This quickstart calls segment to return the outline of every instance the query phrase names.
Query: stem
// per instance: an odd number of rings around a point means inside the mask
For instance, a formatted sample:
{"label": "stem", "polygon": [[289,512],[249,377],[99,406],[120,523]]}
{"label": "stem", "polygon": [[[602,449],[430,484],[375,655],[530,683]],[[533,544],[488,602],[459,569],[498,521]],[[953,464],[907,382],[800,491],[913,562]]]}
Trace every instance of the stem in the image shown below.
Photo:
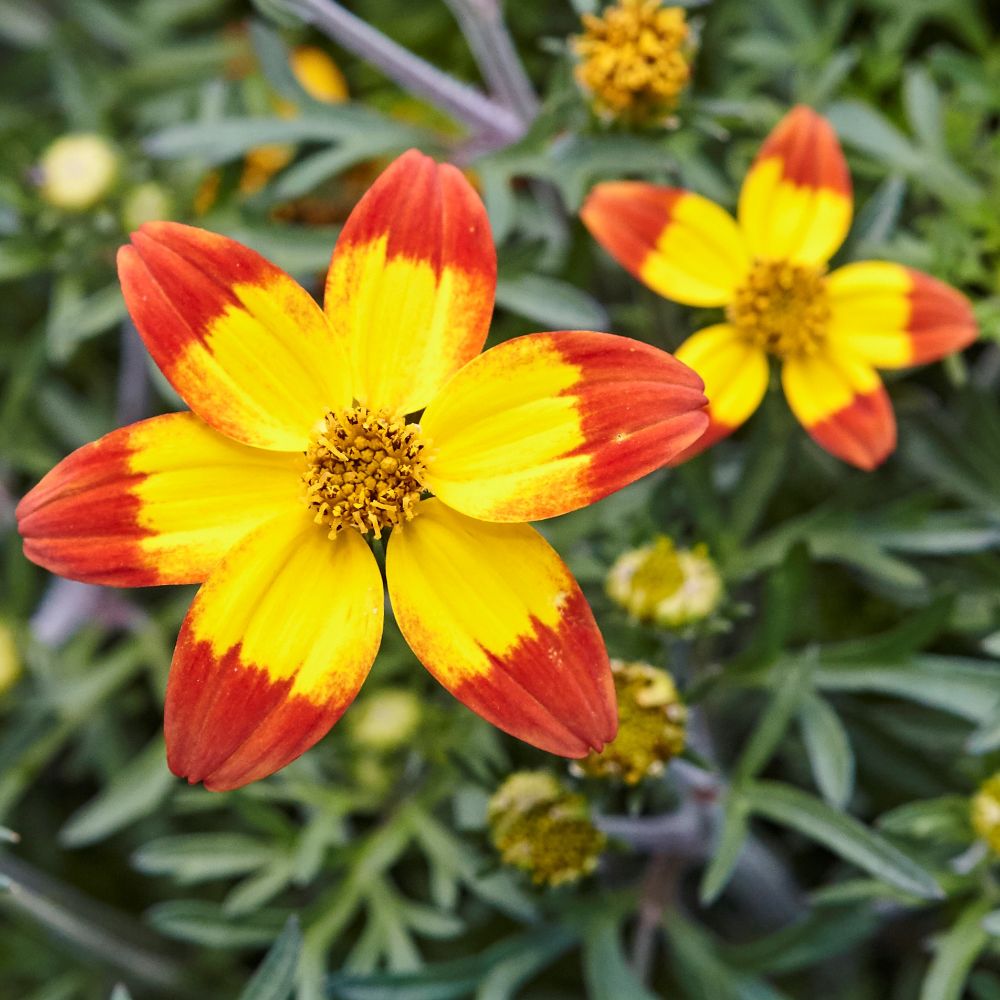
{"label": "stem", "polygon": [[496,0],[445,0],[455,17],[469,45],[487,85],[499,102],[514,111],[525,125],[533,121],[538,112],[539,102],[518,54],[504,20],[500,3]]}
{"label": "stem", "polygon": [[287,0],[288,8],[347,49],[378,68],[407,90],[425,98],[475,131],[496,137],[500,146],[513,143],[524,134],[525,125],[512,111],[418,57],[339,5],[332,0]]}

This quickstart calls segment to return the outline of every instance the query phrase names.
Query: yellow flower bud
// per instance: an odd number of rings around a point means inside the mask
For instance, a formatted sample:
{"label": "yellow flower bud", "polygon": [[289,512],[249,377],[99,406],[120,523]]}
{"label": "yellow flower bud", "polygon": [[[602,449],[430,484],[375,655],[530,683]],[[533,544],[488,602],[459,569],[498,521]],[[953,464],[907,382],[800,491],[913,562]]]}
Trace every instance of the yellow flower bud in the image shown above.
{"label": "yellow flower bud", "polygon": [[579,60],[575,73],[578,82],[591,97],[596,110],[606,118],[637,122],[645,122],[664,117],[676,106],[679,95],[690,79],[689,30],[682,7],[663,7],[661,0],[619,0],[598,16],[587,14],[583,16],[584,34],[571,40]]}
{"label": "yellow flower bud", "polygon": [[352,736],[356,742],[376,751],[389,751],[399,748],[409,741],[420,724],[422,713],[420,701],[412,692],[402,689],[387,689],[374,692],[354,706],[349,716]]}
{"label": "yellow flower bud", "polygon": [[170,219],[172,212],[172,202],[169,194],[163,186],[154,181],[148,181],[129,190],[124,197],[122,208],[122,219],[127,231],[137,229],[146,222]]}
{"label": "yellow flower bud", "polygon": [[995,853],[1000,855],[1000,772],[998,772],[983,783],[971,801],[970,813],[972,826],[976,833],[990,848]]}
{"label": "yellow flower bud", "polygon": [[503,862],[530,874],[534,883],[554,886],[577,880],[594,870],[606,842],[605,835],[591,823],[588,806],[584,797],[568,790],[553,776],[545,772],[517,772],[508,778],[491,798],[488,809],[488,818],[493,844],[500,853]]}
{"label": "yellow flower bud", "polygon": [[43,199],[55,207],[71,211],[82,211],[95,205],[108,193],[116,178],[119,167],[118,155],[108,141],[96,134],[81,133],[67,135],[55,141],[46,149],[39,163],[40,181],[40,193]]}
{"label": "yellow flower bud", "polygon": [[690,549],[677,549],[669,538],[660,535],[652,544],[624,553],[611,567],[606,582],[607,594],[635,619],[670,628],[677,628],[706,619],[718,608],[723,592],[722,580],[704,544]]}
{"label": "yellow flower bud", "polygon": [[342,72],[334,61],[323,49],[313,46],[298,46],[290,53],[290,64],[297,81],[307,93],[315,100],[327,103],[339,103],[347,100],[349,95],[347,82]]}
{"label": "yellow flower bud", "polygon": [[592,777],[618,777],[628,784],[635,784],[645,777],[662,773],[667,762],[682,752],[685,745],[687,710],[681,700],[671,674],[648,664],[613,660],[611,664],[616,691],[619,715],[619,729],[616,738],[599,753],[594,753],[571,765],[575,772]]}
{"label": "yellow flower bud", "polygon": [[12,629],[4,622],[0,620],[0,695],[11,689],[20,677],[22,672],[22,665]]}

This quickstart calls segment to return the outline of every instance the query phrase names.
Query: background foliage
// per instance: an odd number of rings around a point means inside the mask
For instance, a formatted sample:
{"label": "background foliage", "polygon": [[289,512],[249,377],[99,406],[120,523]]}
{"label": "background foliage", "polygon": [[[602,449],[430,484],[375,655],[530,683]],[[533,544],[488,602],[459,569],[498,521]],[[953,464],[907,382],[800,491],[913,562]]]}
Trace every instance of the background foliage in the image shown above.
{"label": "background foliage", "polygon": [[[968,795],[1000,765],[1000,204],[1000,54],[995,5],[974,0],[719,0],[690,12],[701,33],[693,83],[673,129],[630,132],[596,122],[573,82],[567,39],[580,24],[570,3],[508,3],[508,25],[543,104],[523,140],[478,152],[459,127],[269,0],[258,9],[226,0],[1,0],[0,15],[0,544],[4,548],[0,617],[15,637],[24,674],[0,696],[0,824],[21,836],[0,845],[0,996],[38,1000],[132,996],[431,1000],[518,997],[919,1000],[1000,999],[1000,884],[968,824]],[[419,694],[423,722],[402,747],[374,749],[346,718],[321,745],[274,778],[223,796],[184,787],[166,773],[159,729],[166,669],[190,590],[114,592],[54,581],[22,558],[11,511],[19,495],[66,452],[128,420],[179,405],[136,347],[115,280],[112,257],[135,216],[132,191],[152,180],[170,215],[242,238],[315,288],[344,215],[386,158],[411,145],[464,159],[481,186],[498,242],[501,274],[493,341],[541,328],[597,327],[675,348],[705,317],[653,296],[597,250],[574,216],[591,183],[625,174],[685,185],[731,206],[748,162],[768,128],[797,100],[817,106],[837,125],[856,180],[858,220],[840,259],[884,257],[922,268],[960,287],[975,300],[984,340],[959,360],[892,380],[901,446],[877,474],[855,472],[813,447],[775,397],[740,435],[679,470],[657,474],[598,505],[543,526],[588,591],[612,653],[670,668],[694,710],[688,758],[632,792],[593,781],[582,786],[613,842],[597,875],[577,886],[543,892],[497,862],[485,834],[485,799],[512,769],[562,765],[497,733],[438,690],[391,626],[359,706],[389,687]],[[730,594],[715,627],[677,636],[630,624],[603,596],[603,577],[615,556],[659,532],[711,547]],[[49,142],[69,131],[99,131],[119,149],[123,169],[113,193],[89,213],[65,214],[39,199],[35,166]],[[353,11],[435,65],[478,85],[476,62],[445,3],[355,0]],[[346,74],[354,102],[328,107],[307,99],[288,72],[287,48],[304,40],[327,47]],[[239,191],[244,153],[273,141],[294,143],[296,157],[257,194]],[[195,211],[207,174],[218,170],[215,203]],[[274,114],[272,90],[299,105],[294,119]]]}

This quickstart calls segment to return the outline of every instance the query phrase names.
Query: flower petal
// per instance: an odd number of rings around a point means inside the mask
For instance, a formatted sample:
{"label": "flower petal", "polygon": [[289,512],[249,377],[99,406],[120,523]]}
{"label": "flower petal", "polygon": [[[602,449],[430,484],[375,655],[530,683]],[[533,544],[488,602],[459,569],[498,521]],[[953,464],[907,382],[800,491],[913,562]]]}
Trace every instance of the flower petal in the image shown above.
{"label": "flower petal", "polygon": [[553,516],[590,504],[665,464],[700,435],[707,424],[701,379],[666,352],[626,338],[594,332],[560,332],[529,335],[499,344],[465,366],[427,408],[420,424],[431,445],[426,484],[445,503],[469,515],[488,521],[525,521]]}
{"label": "flower petal", "polygon": [[544,750],[567,757],[580,757],[614,739],[617,727],[614,689],[606,650],[590,609],[576,581],[548,543],[529,525],[496,525],[470,519],[434,499],[423,502],[415,519],[402,531],[394,531],[388,546],[386,567],[389,592],[397,622],[410,647],[438,681],[470,708],[506,732]]}
{"label": "flower petal", "polygon": [[119,250],[119,273],[126,304],[154,360],[192,409],[211,426],[235,440],[262,448],[300,452],[306,447],[310,430],[328,410],[350,406],[351,393],[345,356],[317,304],[292,278],[250,249],[230,239],[192,227],[169,222],[151,222],[132,235],[133,246]]}
{"label": "flower petal", "polygon": [[766,353],[742,336],[729,324],[719,324],[696,332],[678,348],[675,356],[701,376],[709,402],[708,411],[710,422],[708,429],[698,440],[673,461],[674,465],[699,453],[734,431],[758,408],[767,390],[769,379],[769,366]]}
{"label": "flower petal", "polygon": [[669,299],[695,306],[720,306],[728,303],[750,264],[740,231],[731,215],[716,204],[692,192],[631,181],[601,183],[592,190],[580,213],[582,221],[605,250],[647,286]]}
{"label": "flower petal", "polygon": [[857,467],[870,471],[881,464],[896,447],[896,420],[888,395],[877,373],[866,361],[843,351],[787,360],[783,366],[782,379],[786,396],[793,412],[816,442],[832,454]]}
{"label": "flower petal", "polygon": [[141,586],[202,582],[217,562],[248,532],[283,509],[296,508],[301,457],[249,448],[214,432],[190,412],[158,416],[120,429],[74,452],[49,472],[19,503],[16,514],[26,556],[50,571],[76,580],[115,586]]}
{"label": "flower petal", "polygon": [[766,139],[745,179],[739,198],[738,217],[751,253],[758,258],[785,259],[816,265],[825,263],[841,245],[850,227],[853,203],[851,177],[837,136],[829,122],[810,108],[800,105],[786,115]]}
{"label": "flower petal", "polygon": [[928,363],[963,349],[976,339],[978,332],[970,302],[954,288],[923,273],[898,264],[872,261],[850,264],[829,274],[827,285],[831,308],[829,337],[838,345],[849,349],[877,367],[895,368]]}
{"label": "flower petal", "polygon": [[347,529],[331,541],[303,511],[270,520],[240,543],[214,571],[197,595],[181,629],[170,672],[165,712],[168,763],[173,773],[214,790],[229,790],[269,775],[295,759],[325,735],[355,697],[369,671],[381,638],[384,603],[383,585],[377,563],[359,533]]}
{"label": "flower petal", "polygon": [[410,150],[389,166],[355,207],[339,236],[327,280],[325,306],[331,325],[349,344],[354,375],[354,392],[360,403],[405,414],[423,408],[446,379],[483,348],[492,312],[496,280],[496,258],[485,208],[473,188],[457,169]]}

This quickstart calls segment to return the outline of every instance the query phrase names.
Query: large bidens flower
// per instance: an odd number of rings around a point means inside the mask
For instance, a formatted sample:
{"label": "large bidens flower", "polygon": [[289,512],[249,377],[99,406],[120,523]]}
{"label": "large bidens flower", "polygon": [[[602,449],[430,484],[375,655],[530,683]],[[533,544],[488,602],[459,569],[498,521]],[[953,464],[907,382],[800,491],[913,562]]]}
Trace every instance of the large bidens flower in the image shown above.
{"label": "large bidens flower", "polygon": [[710,403],[711,428],[687,454],[697,453],[738,428],[758,407],[769,384],[769,354],[781,360],[783,389],[794,414],[818,443],[837,457],[866,470],[877,466],[895,449],[896,427],[890,401],[876,368],[900,368],[934,361],[971,343],[978,334],[970,305],[959,292],[927,275],[899,264],[878,261],[849,264],[828,274],[826,265],[848,234],[852,211],[852,186],[845,158],[831,124],[809,108],[798,105],[776,127],[761,148],[743,184],[738,203],[738,222],[719,206],[692,192],[637,182],[604,182],[593,189],[580,216],[604,248],[646,285],[663,296],[688,305],[726,308],[726,322],[696,332],[676,353],[703,377]]}
{"label": "large bidens flower", "polygon": [[113,432],[64,459],[21,501],[17,513],[27,557],[62,576],[114,586],[203,582],[180,631],[167,689],[165,726],[169,764],[175,773],[213,789],[234,788],[280,769],[322,737],[355,697],[377,652],[383,624],[383,581],[368,541],[390,531],[385,572],[396,621],[416,655],[446,688],[496,726],[547,751],[576,758],[614,738],[617,717],[607,653],[581,590],[553,549],[525,522],[582,507],[664,464],[693,442],[707,427],[701,379],[664,352],[624,338],[593,332],[533,333],[481,353],[494,303],[496,260],[484,207],[461,173],[411,150],[390,166],[356,207],[340,235],[327,280],[324,310],[282,270],[230,239],[174,223],[147,223],[120,252],[119,269],[127,305],[155,361],[194,411],[156,417]]}

